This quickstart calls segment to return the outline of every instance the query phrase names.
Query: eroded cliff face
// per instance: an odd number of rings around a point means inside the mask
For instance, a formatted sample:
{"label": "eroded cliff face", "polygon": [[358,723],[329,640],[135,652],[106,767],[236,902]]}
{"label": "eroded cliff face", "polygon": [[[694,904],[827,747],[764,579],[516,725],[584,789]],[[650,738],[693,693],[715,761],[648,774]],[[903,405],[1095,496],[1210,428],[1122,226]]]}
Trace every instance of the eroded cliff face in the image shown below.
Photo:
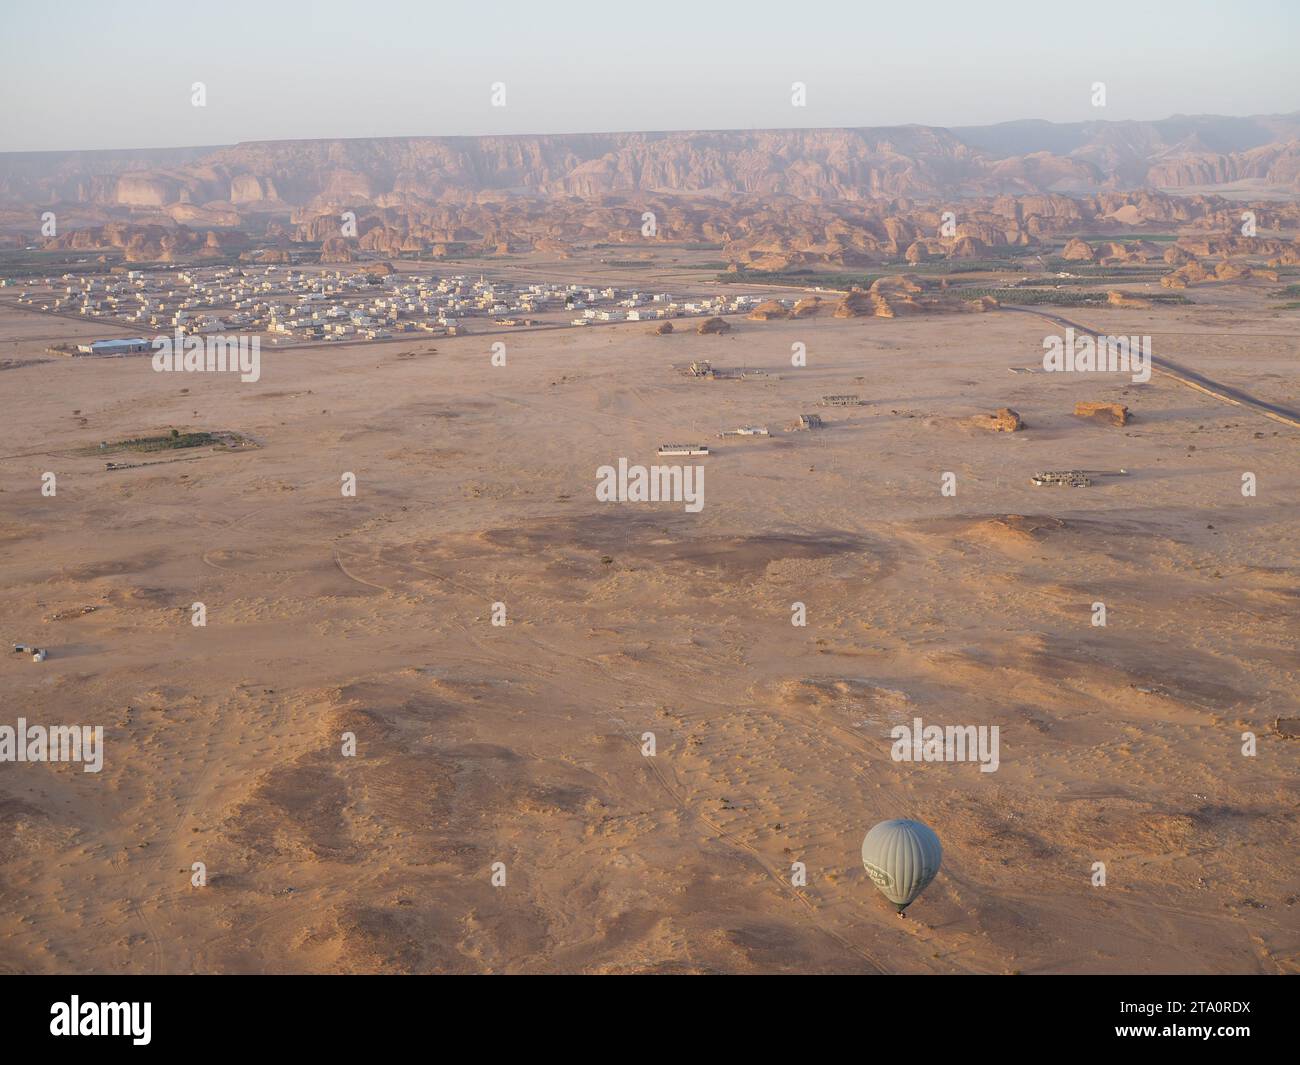
{"label": "eroded cliff face", "polygon": [[[1061,258],[1082,263],[1147,262],[1179,267],[1192,258],[1254,253],[1287,262],[1298,253],[1295,243],[1275,238],[1236,236],[1241,211],[1249,206],[1262,232],[1283,234],[1300,228],[1300,201],[1232,201],[1216,196],[1177,196],[1140,190],[1074,197],[1036,195],[921,204],[906,198],[808,202],[786,196],[720,197],[637,192],[588,200],[576,197],[544,198],[496,193],[386,206],[351,205],[356,233],[343,236],[339,206],[320,201],[276,215],[239,213],[232,205],[171,205],[164,210],[140,208],[131,219],[67,226],[42,244],[48,249],[90,250],[120,248],[135,262],[195,253],[213,257],[255,244],[286,249],[298,244],[330,261],[351,262],[360,254],[444,258],[458,245],[482,254],[546,251],[563,257],[581,247],[643,243],[642,213],[654,211],[660,241],[713,245],[719,258],[736,268],[770,271],[817,264],[855,267],[892,262],[1005,257],[1010,250],[1041,248],[1083,231],[1092,240],[1068,239]],[[1179,227],[1185,234],[1176,246],[1110,239],[1143,224]],[[953,209],[952,225],[944,223],[949,207]]]}
{"label": "eroded cliff face", "polygon": [[0,155],[0,206],[87,204],[113,208],[164,208],[177,204],[237,207],[246,211],[325,208],[338,204],[388,206],[474,200],[504,194],[599,201],[605,197],[654,192],[709,196],[791,197],[806,202],[860,202],[883,198],[956,198],[1093,193],[1146,186],[1181,187],[1250,179],[1300,192],[1300,115],[1259,119],[1188,119],[1180,123],[1009,124],[966,131],[926,127],[592,134],[539,136],[438,137],[256,142],[216,148],[106,152],[11,153]]}
{"label": "eroded cliff face", "polygon": [[1220,184],[1252,179],[1300,195],[1300,140],[1283,144],[1272,144],[1244,152],[1224,154],[1214,153],[1192,154],[1158,162],[1149,168],[1146,174],[1146,184],[1157,187],[1171,188]]}
{"label": "eroded cliff face", "polygon": [[[816,263],[853,267],[900,260],[978,259],[1080,233],[1104,237],[1147,224],[1230,232],[1242,205],[1200,194],[1173,195],[1157,190],[1248,179],[1300,192],[1300,140],[1281,140],[1300,129],[1300,115],[1254,119],[1189,119],[1159,123],[1017,124],[960,131],[921,127],[259,142],[211,149],[0,155],[0,230],[34,239],[43,209],[59,209],[60,233],[46,248],[120,249],[134,261],[229,253],[231,240],[209,234],[237,231],[283,250],[292,243],[316,245],[327,260],[348,261],[357,254],[447,256],[463,244],[487,254],[541,249],[563,256],[578,245],[638,243],[643,211],[654,211],[660,239],[717,245],[721,258],[737,267],[774,270]],[[1064,256],[1081,262],[1158,260],[1166,249],[1092,247],[1076,240]],[[1297,204],[1253,203],[1261,230],[1295,227]],[[356,215],[357,232],[346,239],[339,226],[344,210]],[[946,209],[959,215],[951,228],[942,223]],[[1268,254],[1280,259],[1294,253],[1289,246]]]}

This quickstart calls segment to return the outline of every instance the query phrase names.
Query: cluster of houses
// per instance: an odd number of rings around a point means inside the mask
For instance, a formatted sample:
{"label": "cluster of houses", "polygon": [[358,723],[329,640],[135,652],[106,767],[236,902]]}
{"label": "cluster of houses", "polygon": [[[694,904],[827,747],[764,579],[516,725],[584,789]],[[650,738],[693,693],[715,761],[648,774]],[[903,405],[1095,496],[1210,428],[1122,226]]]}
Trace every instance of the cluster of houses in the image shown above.
{"label": "cluster of houses", "polygon": [[17,298],[19,304],[54,313],[71,314],[170,331],[179,328],[187,332],[215,332],[256,329],[267,298],[278,287],[268,278],[254,278],[237,269],[223,268],[210,270],[151,272],[135,269],[122,274],[63,274],[60,278],[29,279]]}
{"label": "cluster of houses", "polygon": [[[82,316],[164,332],[205,333],[258,332],[268,334],[272,343],[384,339],[409,331],[458,336],[475,318],[506,326],[539,324],[530,315],[551,313],[553,324],[591,325],[597,323],[745,313],[762,299],[753,295],[712,296],[678,302],[671,294],[564,283],[518,283],[467,276],[431,277],[405,273],[367,274],[364,270],[307,272],[291,266],[275,265],[255,268],[220,266],[81,275],[71,273],[24,282],[17,302],[52,313]],[[93,353],[122,353],[111,345]]]}
{"label": "cluster of houses", "polygon": [[573,326],[586,326],[597,322],[646,321],[694,316],[714,316],[724,314],[743,313],[751,309],[761,301],[761,297],[753,295],[715,296],[676,303],[668,293],[648,295],[633,292],[625,298],[618,298],[617,289],[602,289],[600,296],[618,300],[613,307],[585,307],[581,316],[570,320]]}

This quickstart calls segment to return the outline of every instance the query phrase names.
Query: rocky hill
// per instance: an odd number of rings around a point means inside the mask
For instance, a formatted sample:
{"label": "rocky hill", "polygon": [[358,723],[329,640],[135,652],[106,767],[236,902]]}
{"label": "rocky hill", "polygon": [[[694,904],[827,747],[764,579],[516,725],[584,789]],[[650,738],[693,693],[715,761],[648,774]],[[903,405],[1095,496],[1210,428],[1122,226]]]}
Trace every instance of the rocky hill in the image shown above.
{"label": "rocky hill", "polygon": [[1243,118],[1180,115],[1162,122],[1019,123],[952,129],[925,127],[593,134],[542,136],[441,137],[259,142],[214,148],[0,154],[0,218],[35,207],[71,206],[104,213],[103,221],[135,212],[164,212],[175,221],[230,225],[231,219],[264,212],[316,212],[337,206],[406,207],[530,197],[598,202],[607,197],[651,193],[712,197],[787,197],[809,202],[858,202],[891,197],[926,200],[1055,193],[1080,194],[1147,187],[1175,188],[1248,179],[1275,187],[1281,195],[1300,194],[1300,114]]}

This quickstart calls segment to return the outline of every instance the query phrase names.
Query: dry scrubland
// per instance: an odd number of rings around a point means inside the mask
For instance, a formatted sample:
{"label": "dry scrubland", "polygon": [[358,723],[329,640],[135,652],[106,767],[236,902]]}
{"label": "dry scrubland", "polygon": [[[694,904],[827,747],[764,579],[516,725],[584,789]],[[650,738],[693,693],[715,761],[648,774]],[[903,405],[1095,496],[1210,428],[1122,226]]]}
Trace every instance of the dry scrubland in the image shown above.
{"label": "dry scrubland", "polygon": [[[50,647],[48,662],[0,658],[5,721],[105,724],[106,766],[98,776],[67,765],[0,765],[0,966],[11,971],[281,971],[1296,972],[1300,967],[1296,743],[1274,733],[1274,718],[1295,715],[1299,432],[1168,381],[1006,372],[1039,361],[1048,324],[1024,315],[995,314],[928,319],[739,323],[732,335],[649,337],[643,325],[509,336],[509,366],[491,367],[485,337],[264,355],[262,380],[152,373],[147,359],[52,361],[0,374],[0,609],[5,637]],[[1263,318],[1244,296],[1236,305],[1076,315],[1086,323],[1155,335],[1156,350],[1276,402],[1294,402],[1300,377],[1293,317]],[[867,827],[894,815],[924,819],[944,840],[944,870],[901,922],[867,880],[857,852]],[[596,503],[595,468],[623,457],[649,464],[660,442],[708,438],[706,505]],[[112,473],[78,448],[171,427],[245,432],[262,447]],[[927,723],[1000,725],[1002,768],[892,762],[887,729],[917,715]],[[669,367],[695,358],[769,368],[769,381],[691,381]],[[1132,471],[1084,490],[1033,488],[1031,472],[1075,467]],[[826,410],[823,433],[778,431],[825,393],[860,392],[864,407]],[[39,355],[39,319],[3,312],[7,358]],[[1075,420],[1076,400],[1121,401],[1136,415],[1125,429]],[[1019,410],[1029,429],[999,435],[963,427],[962,418],[1006,405]],[[714,439],[739,424],[769,424],[771,439]],[[809,368],[788,366],[793,341],[808,343]],[[808,863],[808,888],[788,886],[794,860]],[[209,887],[189,887],[193,861],[207,863]],[[339,757],[342,732],[357,733],[358,757]],[[1090,887],[1092,862],[1107,862],[1109,886]],[[1239,754],[1244,730],[1259,734],[1258,757]],[[57,498],[39,495],[44,470],[58,473]],[[1258,498],[1241,497],[1242,471],[1258,475]],[[957,473],[957,498],[940,496],[941,472]],[[358,498],[340,496],[342,472],[356,472]],[[658,734],[658,757],[641,757],[642,732]],[[207,604],[207,628],[189,625],[192,602]],[[1108,604],[1108,627],[1090,625],[1094,600]],[[492,862],[507,863],[507,887],[489,885]],[[791,627],[793,601],[807,603],[808,627]],[[508,627],[488,623],[496,600],[508,605]]]}

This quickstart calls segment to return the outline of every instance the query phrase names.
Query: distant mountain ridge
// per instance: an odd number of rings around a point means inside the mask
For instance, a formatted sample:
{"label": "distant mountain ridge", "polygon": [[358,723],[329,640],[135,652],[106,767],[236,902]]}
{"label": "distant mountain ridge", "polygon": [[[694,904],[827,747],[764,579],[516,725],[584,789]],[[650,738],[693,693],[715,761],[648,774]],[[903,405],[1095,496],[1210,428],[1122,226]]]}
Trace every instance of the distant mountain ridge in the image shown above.
{"label": "distant mountain ridge", "polygon": [[1126,187],[1175,187],[1254,179],[1289,187],[1296,187],[1300,113],[1240,117],[1175,115],[1159,121],[1098,121],[1064,124],[1033,120],[952,129],[954,134],[967,145],[998,160],[1044,153],[1088,162]]}
{"label": "distant mountain ridge", "polygon": [[215,147],[81,152],[0,153],[0,210],[7,214],[37,206],[82,205],[111,213],[175,208],[176,216],[208,214],[225,221],[252,213],[366,204],[380,207],[488,200],[505,194],[594,200],[641,191],[682,195],[785,197],[818,202],[902,198],[925,199],[1102,191],[1148,187],[1175,188],[1250,179],[1300,196],[1300,118],[1300,113],[1247,117],[1177,116],[1154,122],[1106,121],[1060,124],[1034,120],[948,129],[918,125],[870,128],[267,141]]}
{"label": "distant mountain ridge", "polygon": [[1273,142],[1300,138],[1300,111],[1289,114],[1238,117],[1177,115],[1154,121],[1115,121],[1099,120],[1075,123],[1054,123],[1043,120],[1021,120],[981,126],[952,127],[952,132],[969,145],[999,157],[1045,151],[1061,154],[1074,152],[1112,134],[1121,134],[1153,144],[1163,144],[1175,149],[1194,140],[1200,150],[1228,153],[1248,150]]}

